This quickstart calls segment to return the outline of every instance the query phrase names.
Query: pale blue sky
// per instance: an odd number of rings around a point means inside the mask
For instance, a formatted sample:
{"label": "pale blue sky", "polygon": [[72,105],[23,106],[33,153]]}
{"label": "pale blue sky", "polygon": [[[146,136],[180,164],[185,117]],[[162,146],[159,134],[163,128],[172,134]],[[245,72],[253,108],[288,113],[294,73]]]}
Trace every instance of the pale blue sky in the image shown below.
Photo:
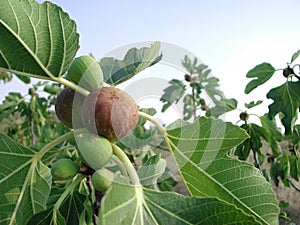
{"label": "pale blue sky", "polygon": [[[246,73],[257,64],[266,61],[277,67],[284,67],[289,60],[292,54],[300,48],[299,14],[300,4],[298,0],[275,1],[265,0],[240,1],[236,0],[193,0],[181,1],[175,0],[155,1],[135,1],[131,0],[123,1],[101,1],[97,0],[81,1],[53,0],[53,2],[61,6],[77,22],[81,46],[78,55],[92,53],[96,58],[100,58],[107,53],[114,49],[131,43],[156,40],[173,44],[183,47],[197,55],[203,62],[212,68],[213,74],[219,78],[221,83],[221,88],[227,96],[237,98],[242,103],[259,98],[264,98],[267,88],[260,88],[248,97],[242,93],[249,80],[245,78]],[[8,90],[17,90],[22,89],[19,83],[5,85],[1,84],[0,101]],[[279,85],[284,81],[280,76],[278,79],[274,78],[270,85]],[[239,104],[240,108],[243,109],[243,104]]]}

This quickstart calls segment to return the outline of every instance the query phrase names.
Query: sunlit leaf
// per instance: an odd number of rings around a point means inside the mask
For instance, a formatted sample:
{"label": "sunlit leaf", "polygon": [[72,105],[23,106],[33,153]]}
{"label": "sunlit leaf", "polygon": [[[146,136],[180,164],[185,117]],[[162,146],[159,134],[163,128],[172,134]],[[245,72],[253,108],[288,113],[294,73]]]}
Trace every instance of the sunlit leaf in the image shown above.
{"label": "sunlit leaf", "polygon": [[8,137],[0,133],[0,214],[0,224],[25,224],[30,219],[32,215],[46,209],[46,204],[49,194],[52,180],[51,178],[50,169],[41,162],[36,160],[36,155],[37,153],[32,150],[17,143]]}
{"label": "sunlit leaf", "polygon": [[101,59],[99,63],[101,67],[104,77],[105,82],[111,85],[116,85],[121,83],[129,79],[138,73],[147,68],[155,64],[161,60],[162,56],[159,51],[160,51],[160,42],[155,42],[149,47],[144,47],[140,49],[134,48],[130,49],[126,54],[123,60],[116,59],[111,57],[106,57]]}
{"label": "sunlit leaf", "polygon": [[47,79],[58,77],[62,75],[67,70],[79,47],[78,40],[79,36],[76,30],[76,24],[70,18],[60,7],[47,1],[42,4],[40,4],[35,1],[3,0],[0,6],[0,47],[1,51],[0,58],[0,69],[11,72],[15,74],[35,77]]}
{"label": "sunlit leaf", "polygon": [[186,184],[189,191],[192,196],[212,197],[216,197],[229,204],[233,204],[236,208],[243,211],[244,213],[255,217],[259,224],[278,224],[278,216],[279,212],[278,203],[275,195],[270,185],[253,165],[235,159],[228,156],[228,151],[244,141],[249,136],[240,128],[232,124],[210,118],[201,117],[192,124],[184,126],[173,130],[168,130],[168,138],[170,142],[170,146],[183,179]]}
{"label": "sunlit leaf", "polygon": [[185,225],[192,225],[196,224],[200,225],[213,224],[236,224],[240,223],[247,224],[258,224],[254,217],[247,215],[240,210],[236,209],[232,204],[228,204],[215,198],[208,198],[188,197],[180,195],[176,193],[168,192],[157,192],[150,189],[146,189],[139,186],[130,185],[123,180],[118,179],[119,182],[115,182],[102,200],[101,210],[99,216],[98,225],[126,225],[130,224],[135,225],[164,225],[168,224]]}
{"label": "sunlit leaf", "polygon": [[254,89],[268,81],[271,78],[275,71],[274,67],[271,64],[267,63],[263,63],[259,65],[258,65],[249,71],[248,72],[246,75],[247,78],[257,78],[252,80],[247,84],[247,85],[245,89],[245,93],[248,94]]}
{"label": "sunlit leaf", "polygon": [[275,101],[270,105],[269,106],[269,118],[272,119],[279,113],[282,113],[283,115],[281,119],[283,126],[284,124],[285,130],[285,134],[291,134],[293,130],[294,125],[297,118],[298,113],[298,109],[300,106],[300,81],[295,82],[287,81],[282,85],[278,87],[272,89],[268,92],[267,97],[268,98],[272,99]]}

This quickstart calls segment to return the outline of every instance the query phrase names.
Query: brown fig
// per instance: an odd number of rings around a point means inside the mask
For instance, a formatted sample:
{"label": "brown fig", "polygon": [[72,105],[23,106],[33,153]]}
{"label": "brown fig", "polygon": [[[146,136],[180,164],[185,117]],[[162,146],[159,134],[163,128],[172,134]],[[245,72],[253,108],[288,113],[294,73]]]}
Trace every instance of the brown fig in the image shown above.
{"label": "brown fig", "polygon": [[80,115],[81,109],[82,102],[83,104],[84,97],[78,93],[75,94],[75,91],[69,88],[64,88],[58,95],[56,99],[55,106],[55,111],[57,116],[59,120],[67,126],[71,128],[75,128],[74,127],[78,128],[82,127],[81,119]]}
{"label": "brown fig", "polygon": [[83,103],[82,107],[81,116],[83,124],[90,132],[97,133],[105,137],[113,142],[129,134],[133,130],[137,123],[138,119],[138,109],[136,104],[132,98],[128,94],[121,90],[117,88],[113,87],[103,87],[103,88],[93,91],[86,97]]}

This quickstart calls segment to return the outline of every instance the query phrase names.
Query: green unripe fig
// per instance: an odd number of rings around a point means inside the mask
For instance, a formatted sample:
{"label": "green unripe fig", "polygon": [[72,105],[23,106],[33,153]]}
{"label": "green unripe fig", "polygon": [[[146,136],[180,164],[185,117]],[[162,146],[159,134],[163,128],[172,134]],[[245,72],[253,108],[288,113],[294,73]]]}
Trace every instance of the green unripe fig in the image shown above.
{"label": "green unripe fig", "polygon": [[53,179],[54,180],[58,181],[61,180],[65,180],[69,179],[73,177],[78,173],[79,173],[80,169],[79,165],[73,161],[67,158],[62,158],[60,159],[59,159],[55,162],[53,164],[51,168],[51,172]]}
{"label": "green unripe fig", "polygon": [[103,86],[103,74],[101,68],[99,64],[93,57],[84,55],[85,56],[80,56],[74,59],[67,73],[67,74],[66,78],[69,80],[90,91],[97,89]]}
{"label": "green unripe fig", "polygon": [[56,99],[55,106],[55,111],[57,116],[59,120],[67,126],[71,128],[78,128],[82,127],[81,117],[80,116],[81,108],[84,98],[85,97],[81,95],[73,90],[69,88],[64,88],[58,95]]}
{"label": "green unripe fig", "polygon": [[113,172],[107,169],[103,168],[102,169],[95,171],[92,176],[91,180],[94,187],[97,191],[103,192],[107,190],[111,185],[113,180],[114,174]]}
{"label": "green unripe fig", "polygon": [[88,165],[90,167],[95,170],[98,170],[104,167],[110,160],[112,156],[113,152],[111,144],[105,137],[100,136],[96,134],[89,133],[85,133],[83,134],[77,135],[76,139],[79,156],[84,164]]}
{"label": "green unripe fig", "polygon": [[88,129],[91,133],[97,133],[105,137],[113,142],[124,137],[132,132],[138,121],[138,108],[136,104],[132,98],[125,92],[117,88],[113,87],[104,87],[97,90],[92,91],[85,99],[82,106],[81,117],[84,127]]}

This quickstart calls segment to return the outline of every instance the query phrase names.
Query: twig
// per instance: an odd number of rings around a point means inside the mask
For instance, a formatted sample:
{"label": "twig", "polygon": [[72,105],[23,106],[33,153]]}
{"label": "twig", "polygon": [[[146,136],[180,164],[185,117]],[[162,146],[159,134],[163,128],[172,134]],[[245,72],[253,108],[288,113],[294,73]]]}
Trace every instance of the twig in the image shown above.
{"label": "twig", "polygon": [[193,106],[193,110],[194,122],[196,119],[196,111],[197,107],[196,106],[195,93],[195,89],[193,86],[192,91],[192,96]]}
{"label": "twig", "polygon": [[300,192],[300,189],[289,179],[287,179],[289,183],[296,191]]}
{"label": "twig", "polygon": [[96,216],[98,216],[100,207],[101,205],[101,201],[105,194],[105,192],[102,192],[95,190],[95,194],[96,200],[93,205],[93,207],[95,210]]}
{"label": "twig", "polygon": [[95,198],[96,198],[95,202],[93,202],[92,193],[93,193],[93,189],[91,180],[91,176],[89,175],[87,178],[86,183],[89,191],[88,196],[88,198],[90,202],[92,207],[92,211],[93,215],[92,216],[93,224],[96,225],[97,225],[97,221],[100,207],[101,205],[101,201],[103,197],[105,194],[105,192],[100,192],[96,190],[95,191]]}
{"label": "twig", "polygon": [[252,149],[254,161],[255,161],[255,165],[259,170],[261,174],[263,174],[262,171],[261,166],[258,160],[257,156],[256,151]]}
{"label": "twig", "polygon": [[31,115],[30,116],[30,120],[29,118],[30,126],[31,140],[31,146],[34,146],[35,142],[34,126],[34,122]]}
{"label": "twig", "polygon": [[97,225],[97,223],[98,209],[95,208],[93,203],[92,194],[93,190],[91,180],[91,176],[89,176],[91,175],[87,176],[86,183],[89,191],[88,196],[88,198],[90,202],[92,207],[92,211],[93,215],[92,216],[93,224],[96,225]]}

